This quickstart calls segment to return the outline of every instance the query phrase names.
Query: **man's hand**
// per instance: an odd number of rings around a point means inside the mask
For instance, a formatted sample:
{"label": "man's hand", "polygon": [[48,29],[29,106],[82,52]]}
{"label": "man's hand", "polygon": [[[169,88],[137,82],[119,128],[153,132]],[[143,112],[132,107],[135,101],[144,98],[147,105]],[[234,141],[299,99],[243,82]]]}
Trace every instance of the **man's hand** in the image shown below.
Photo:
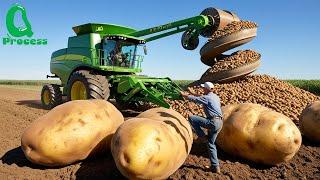
{"label": "man's hand", "polygon": [[180,91],[180,93],[185,99],[189,94],[189,93],[184,91]]}
{"label": "man's hand", "polygon": [[193,89],[189,87],[187,88],[189,92],[193,95],[197,95]]}

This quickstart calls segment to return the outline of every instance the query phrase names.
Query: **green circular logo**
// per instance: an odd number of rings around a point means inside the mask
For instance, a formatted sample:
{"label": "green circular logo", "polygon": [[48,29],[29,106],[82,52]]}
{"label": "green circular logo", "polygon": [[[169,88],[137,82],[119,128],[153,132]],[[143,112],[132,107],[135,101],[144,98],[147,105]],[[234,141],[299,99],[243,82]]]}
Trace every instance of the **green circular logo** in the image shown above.
{"label": "green circular logo", "polygon": [[[20,37],[24,36],[31,37],[33,34],[30,22],[28,21],[26,13],[26,9],[22,6],[17,4],[15,4],[8,10],[6,18],[6,25],[9,32],[12,36],[16,37]],[[16,14],[19,10],[20,11],[22,15],[22,19],[25,25],[25,27],[16,27],[14,23],[14,19]]]}

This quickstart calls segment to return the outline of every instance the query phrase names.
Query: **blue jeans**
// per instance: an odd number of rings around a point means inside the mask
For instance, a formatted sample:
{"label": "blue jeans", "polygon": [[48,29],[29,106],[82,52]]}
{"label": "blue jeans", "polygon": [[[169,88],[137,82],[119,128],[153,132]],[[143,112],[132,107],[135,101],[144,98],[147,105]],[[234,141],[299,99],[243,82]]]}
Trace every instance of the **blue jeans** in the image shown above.
{"label": "blue jeans", "polygon": [[222,127],[223,123],[222,119],[220,118],[214,118],[213,120],[204,118],[199,116],[193,115],[189,117],[189,120],[195,132],[198,136],[199,137],[204,137],[205,135],[204,131],[200,128],[202,127],[208,129],[208,142],[209,156],[211,164],[212,167],[216,167],[219,166],[219,161],[217,155],[217,151],[215,143],[216,138]]}

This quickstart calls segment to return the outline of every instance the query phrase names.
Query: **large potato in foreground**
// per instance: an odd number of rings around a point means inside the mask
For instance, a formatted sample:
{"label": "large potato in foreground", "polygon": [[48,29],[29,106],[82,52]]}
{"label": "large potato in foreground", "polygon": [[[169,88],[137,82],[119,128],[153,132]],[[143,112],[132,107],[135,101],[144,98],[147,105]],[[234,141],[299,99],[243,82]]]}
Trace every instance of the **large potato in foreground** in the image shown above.
{"label": "large potato in foreground", "polygon": [[300,128],[304,136],[305,136],[309,139],[315,142],[320,142],[320,101],[317,101],[307,106],[303,111],[300,117]]}
{"label": "large potato in foreground", "polygon": [[192,131],[188,121],[180,114],[172,109],[159,108],[155,108],[144,112],[135,118],[129,119],[122,124],[116,132],[112,140],[111,148],[114,159],[118,168],[123,175],[130,179],[165,179],[177,170],[184,162],[191,149],[193,139],[192,135]]}
{"label": "large potato in foreground", "polygon": [[291,159],[298,150],[301,144],[301,135],[298,128],[295,125],[288,117],[257,104],[245,103],[247,104],[240,104],[228,105],[222,108],[224,116],[224,125],[218,137],[217,142],[222,149],[230,154],[238,156],[259,163],[274,165]]}
{"label": "large potato in foreground", "polygon": [[34,163],[49,166],[57,166],[66,165],[86,158],[90,155],[97,153],[101,150],[105,149],[105,143],[110,144],[112,136],[118,127],[123,123],[124,119],[121,113],[109,102],[102,100],[78,100],[76,101],[71,101],[58,106],[53,109],[46,114],[35,121],[26,129],[21,138],[21,145],[25,155],[28,159]]}

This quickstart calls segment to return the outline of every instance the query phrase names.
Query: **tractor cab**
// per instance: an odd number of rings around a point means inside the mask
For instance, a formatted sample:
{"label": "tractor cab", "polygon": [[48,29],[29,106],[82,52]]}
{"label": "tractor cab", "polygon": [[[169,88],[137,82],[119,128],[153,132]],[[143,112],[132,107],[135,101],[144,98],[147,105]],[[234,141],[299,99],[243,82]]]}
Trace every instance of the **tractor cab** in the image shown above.
{"label": "tractor cab", "polygon": [[[145,40],[135,36],[127,35],[131,33],[136,32],[136,30],[128,27],[111,24],[92,23],[88,23],[73,27],[74,32],[78,35],[73,39],[77,39],[80,41],[73,44],[77,47],[85,42],[89,44],[90,48],[97,50],[97,56],[98,61],[99,69],[107,71],[120,72],[132,72],[134,73],[142,71],[141,64],[143,57],[141,52],[142,46],[146,55]],[[89,40],[85,38],[88,37],[90,41],[85,41],[84,39]]]}
{"label": "tractor cab", "polygon": [[127,68],[141,68],[141,63],[143,59],[143,56],[138,53],[142,53],[141,52],[142,47],[144,50],[145,55],[146,53],[145,41],[143,39],[139,39],[134,37],[132,37],[125,35],[111,35],[109,36],[105,36],[102,41],[102,54],[101,58],[102,62],[102,65],[107,66],[113,66]]}

